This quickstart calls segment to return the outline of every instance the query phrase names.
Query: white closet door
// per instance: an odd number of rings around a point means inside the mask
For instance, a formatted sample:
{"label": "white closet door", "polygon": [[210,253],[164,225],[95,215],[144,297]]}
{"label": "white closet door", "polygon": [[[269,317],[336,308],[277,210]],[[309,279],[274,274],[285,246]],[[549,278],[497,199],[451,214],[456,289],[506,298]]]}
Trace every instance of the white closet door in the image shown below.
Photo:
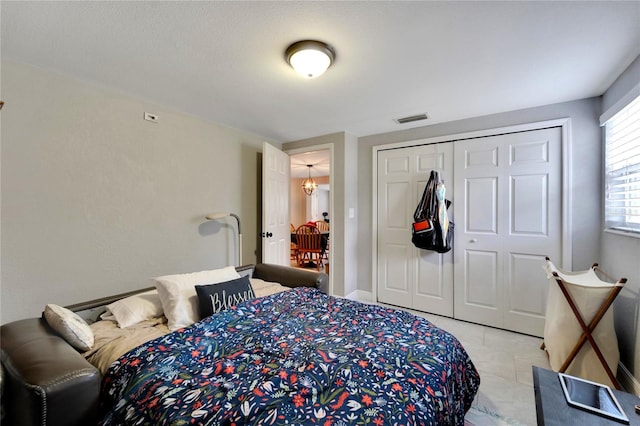
{"label": "white closet door", "polygon": [[377,295],[380,302],[448,316],[453,316],[453,276],[452,253],[440,254],[430,251],[417,249],[411,242],[411,227],[414,211],[421,197],[431,170],[439,171],[447,189],[447,199],[453,199],[453,147],[451,143],[445,143],[382,151],[378,152],[378,180],[377,184],[378,198],[377,216],[378,220],[377,228],[378,232]]}
{"label": "white closet door", "polygon": [[455,142],[455,192],[457,197],[453,207],[457,218],[454,237],[455,267],[455,318],[539,336],[543,334],[547,289],[547,280],[541,268],[546,255],[561,262],[562,216],[561,207],[561,128],[544,129]]}

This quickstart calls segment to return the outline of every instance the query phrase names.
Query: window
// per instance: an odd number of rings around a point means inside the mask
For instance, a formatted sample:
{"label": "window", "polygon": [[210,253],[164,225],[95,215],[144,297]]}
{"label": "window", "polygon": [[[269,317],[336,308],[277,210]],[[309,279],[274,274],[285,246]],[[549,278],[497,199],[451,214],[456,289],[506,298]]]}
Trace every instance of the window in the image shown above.
{"label": "window", "polygon": [[640,96],[638,96],[608,120],[605,125],[605,228],[636,233],[640,233]]}

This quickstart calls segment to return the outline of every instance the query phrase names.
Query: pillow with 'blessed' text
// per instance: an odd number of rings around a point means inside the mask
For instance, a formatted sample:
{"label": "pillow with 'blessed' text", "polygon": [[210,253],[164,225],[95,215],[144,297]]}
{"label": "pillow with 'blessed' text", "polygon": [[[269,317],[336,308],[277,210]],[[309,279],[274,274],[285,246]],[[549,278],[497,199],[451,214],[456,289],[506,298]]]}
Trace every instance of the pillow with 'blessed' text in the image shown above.
{"label": "pillow with 'blessed' text", "polygon": [[254,293],[248,276],[243,277],[224,282],[207,285],[196,285],[196,292],[198,297],[200,317],[205,318],[242,302],[255,298]]}
{"label": "pillow with 'blessed' text", "polygon": [[158,292],[164,313],[168,320],[168,328],[173,331],[183,327],[187,327],[200,319],[198,309],[198,298],[195,288],[198,285],[203,285],[224,282],[241,277],[233,266],[229,266],[221,269],[182,274],[169,275],[155,278],[155,285]]}

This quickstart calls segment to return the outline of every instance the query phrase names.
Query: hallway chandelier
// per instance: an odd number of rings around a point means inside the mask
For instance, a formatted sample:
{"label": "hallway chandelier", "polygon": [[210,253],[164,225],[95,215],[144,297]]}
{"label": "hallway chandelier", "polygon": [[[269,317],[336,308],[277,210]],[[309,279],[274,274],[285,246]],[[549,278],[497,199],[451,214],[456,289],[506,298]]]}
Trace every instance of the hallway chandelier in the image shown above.
{"label": "hallway chandelier", "polygon": [[318,185],[317,184],[311,177],[310,174],[311,169],[313,166],[309,164],[307,165],[309,174],[307,179],[304,179],[302,183],[302,188],[304,192],[308,195],[311,195]]}

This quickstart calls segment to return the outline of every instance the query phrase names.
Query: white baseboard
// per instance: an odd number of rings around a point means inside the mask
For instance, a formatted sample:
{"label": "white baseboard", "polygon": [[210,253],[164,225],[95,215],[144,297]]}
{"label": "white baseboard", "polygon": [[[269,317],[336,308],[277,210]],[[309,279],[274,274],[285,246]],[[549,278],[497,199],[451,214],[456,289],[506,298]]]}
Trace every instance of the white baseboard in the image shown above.
{"label": "white baseboard", "polygon": [[627,392],[635,394],[640,396],[640,383],[622,363],[618,363],[618,373],[617,375],[621,385]]}
{"label": "white baseboard", "polygon": [[368,291],[360,290],[355,290],[344,297],[347,299],[370,303],[373,302],[373,296],[372,292]]}

